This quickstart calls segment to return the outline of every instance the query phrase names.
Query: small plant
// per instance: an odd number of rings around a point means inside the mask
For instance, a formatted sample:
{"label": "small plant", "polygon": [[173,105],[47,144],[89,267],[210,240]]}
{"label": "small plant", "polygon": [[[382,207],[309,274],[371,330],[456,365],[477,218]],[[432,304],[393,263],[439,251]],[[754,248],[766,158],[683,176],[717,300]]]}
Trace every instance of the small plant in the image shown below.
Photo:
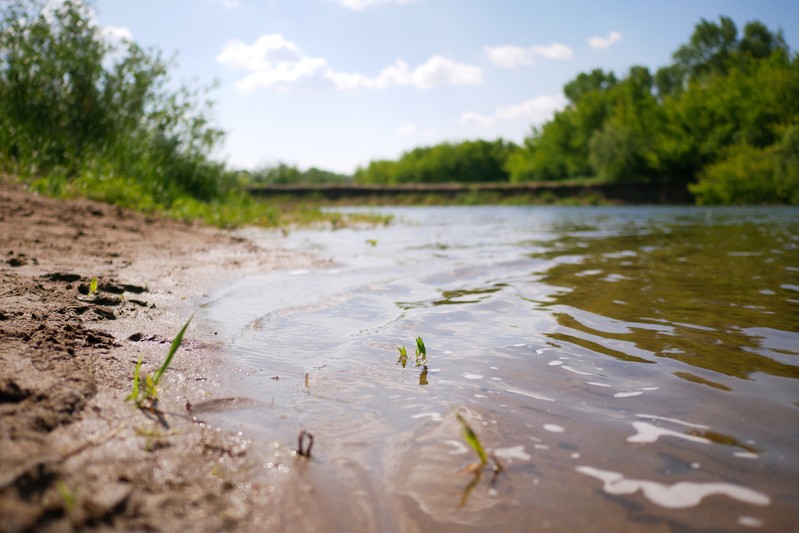
{"label": "small plant", "polygon": [[416,337],[416,347],[415,358],[416,362],[415,365],[418,366],[427,365],[427,359],[426,348],[423,341],[421,337]]}
{"label": "small plant", "polygon": [[398,364],[401,364],[403,368],[405,368],[407,363],[408,353],[407,355],[407,350],[405,346],[402,346],[397,348],[399,352]]}
{"label": "small plant", "polygon": [[[416,337],[415,365],[417,367],[422,367],[422,371],[420,375],[419,385],[428,385],[427,377],[428,373],[426,348],[421,337]],[[404,369],[407,365],[408,355],[405,345],[397,347],[400,354],[396,364],[401,364]]]}
{"label": "small plant", "polygon": [[141,373],[142,357],[140,356],[134,371],[132,390],[125,401],[133,401],[138,408],[147,408],[152,410],[156,409],[158,398],[158,392],[157,387],[159,383],[170,364],[182,341],[184,335],[193,317],[193,314],[183,326],[171,344],[166,358],[163,364],[158,368],[154,374],[147,374],[144,379],[144,385],[142,388],[141,377]]}
{"label": "small plant", "polygon": [[98,279],[95,275],[90,282],[89,291],[89,296],[93,296],[97,291],[98,287]]}
{"label": "small plant", "polygon": [[456,412],[455,414],[463,429],[464,438],[469,446],[476,452],[480,461],[479,466],[484,466],[488,461],[488,457],[479,439],[474,431],[461,414]]}
{"label": "small plant", "polygon": [[74,507],[76,502],[75,494],[71,491],[63,481],[64,480],[59,479],[56,483],[56,489],[63,501],[64,507],[67,511],[71,511]]}
{"label": "small plant", "polygon": [[378,243],[379,242],[375,239],[368,239],[367,238],[366,243],[373,247],[376,247]]}

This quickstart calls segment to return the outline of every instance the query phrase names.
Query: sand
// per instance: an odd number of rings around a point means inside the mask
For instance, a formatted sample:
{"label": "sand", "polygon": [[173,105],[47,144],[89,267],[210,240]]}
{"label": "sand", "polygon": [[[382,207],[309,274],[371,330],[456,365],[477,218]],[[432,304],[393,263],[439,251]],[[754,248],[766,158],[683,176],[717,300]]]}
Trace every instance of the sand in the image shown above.
{"label": "sand", "polygon": [[[314,258],[254,243],[228,232],[145,215],[86,200],[55,201],[8,185],[0,187],[0,531],[138,530],[195,531],[287,529],[285,505],[260,481],[249,458],[247,441],[202,423],[188,405],[201,403],[211,390],[213,398],[225,397],[224,376],[231,366],[224,361],[224,347],[199,319],[191,323],[182,346],[162,384],[158,413],[140,410],[127,400],[137,359],[143,357],[143,372],[153,372],[165,358],[170,342],[194,310],[203,292],[245,274],[283,268],[308,268],[319,263]],[[89,284],[97,276],[98,292],[89,295]]]}

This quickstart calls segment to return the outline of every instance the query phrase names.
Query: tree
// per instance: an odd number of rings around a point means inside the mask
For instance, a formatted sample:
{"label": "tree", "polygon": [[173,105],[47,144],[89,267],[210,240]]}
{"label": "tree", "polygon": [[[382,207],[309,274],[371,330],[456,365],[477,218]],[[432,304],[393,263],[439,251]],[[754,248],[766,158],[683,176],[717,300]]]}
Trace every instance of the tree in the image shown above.
{"label": "tree", "polygon": [[222,194],[232,182],[232,174],[208,156],[222,139],[222,132],[210,125],[211,104],[204,97],[204,92],[181,87],[175,89],[169,77],[169,63],[163,60],[159,52],[144,50],[131,41],[112,47],[95,24],[88,5],[80,0],[65,0],[52,10],[38,0],[7,0],[0,8],[0,166],[8,171],[34,176],[91,177],[92,191],[104,188],[112,191],[124,181],[137,194],[151,196],[153,202],[166,205],[183,194],[208,201]]}
{"label": "tree", "polygon": [[712,73],[722,73],[726,71],[728,61],[738,45],[737,36],[738,32],[735,24],[729,17],[721,16],[718,24],[703,19],[696,25],[689,42],[677,49],[673,55],[674,63],[682,72],[684,80],[695,80]]}

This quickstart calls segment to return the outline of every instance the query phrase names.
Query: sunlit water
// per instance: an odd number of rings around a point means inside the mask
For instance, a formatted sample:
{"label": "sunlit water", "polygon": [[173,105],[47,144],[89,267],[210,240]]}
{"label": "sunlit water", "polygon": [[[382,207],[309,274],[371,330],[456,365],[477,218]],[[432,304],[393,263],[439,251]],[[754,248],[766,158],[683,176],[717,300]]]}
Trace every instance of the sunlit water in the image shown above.
{"label": "sunlit water", "polygon": [[[212,295],[202,312],[229,344],[229,358],[241,371],[241,379],[228,385],[234,394],[258,401],[255,407],[215,415],[214,421],[267,444],[261,450],[264,469],[286,472],[286,484],[303,487],[301,511],[289,519],[298,529],[399,531],[480,529],[527,530],[736,530],[797,531],[799,520],[799,210],[777,209],[464,207],[383,209],[396,217],[390,226],[367,230],[297,231],[284,245],[334,260],[331,267],[249,277]],[[489,468],[472,475],[463,469],[477,458],[464,439],[454,411],[460,412],[505,469],[495,478]],[[316,437],[311,460],[290,456],[301,428]],[[417,335],[427,344],[428,366],[414,367],[413,354]],[[409,364],[398,365],[399,345],[408,347]]]}

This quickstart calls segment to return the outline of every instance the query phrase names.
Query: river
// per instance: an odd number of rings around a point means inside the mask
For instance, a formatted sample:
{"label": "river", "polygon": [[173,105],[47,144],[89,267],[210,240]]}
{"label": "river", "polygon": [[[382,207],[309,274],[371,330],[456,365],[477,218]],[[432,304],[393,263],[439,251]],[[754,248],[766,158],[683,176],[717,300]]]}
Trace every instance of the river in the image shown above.
{"label": "river", "polygon": [[[600,207],[432,207],[379,209],[394,216],[392,224],[380,228],[293,232],[281,244],[332,260],[329,268],[279,272],[244,278],[209,295],[200,312],[228,344],[229,358],[240,371],[228,387],[250,400],[249,407],[210,415],[212,421],[263,444],[254,451],[277,492],[292,487],[303,503],[288,519],[298,530],[417,531],[503,530],[602,531],[797,531],[799,513],[799,210],[790,208]],[[474,470],[478,456],[469,445],[456,413],[467,422],[490,455],[487,466]],[[293,456],[300,429],[314,434],[311,458]],[[428,355],[416,366],[416,337],[422,337]],[[275,238],[252,230],[247,235],[255,240]],[[404,366],[399,359],[401,345],[410,354]]]}

